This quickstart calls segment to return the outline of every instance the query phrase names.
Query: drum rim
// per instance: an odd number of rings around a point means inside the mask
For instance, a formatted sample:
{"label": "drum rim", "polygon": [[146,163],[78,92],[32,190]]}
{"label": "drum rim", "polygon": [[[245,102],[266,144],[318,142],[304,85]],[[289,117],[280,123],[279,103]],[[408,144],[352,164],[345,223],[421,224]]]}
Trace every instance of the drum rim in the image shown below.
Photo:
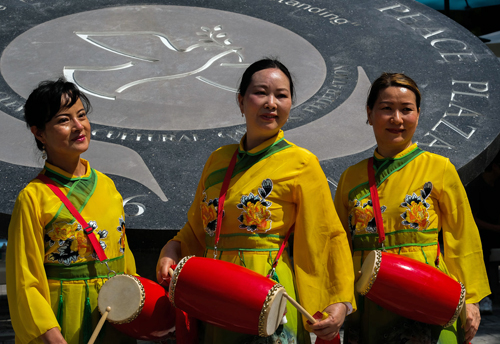
{"label": "drum rim", "polygon": [[277,283],[269,290],[269,291],[263,304],[259,318],[258,329],[258,333],[260,337],[266,337],[270,336],[266,333],[268,313],[268,309],[270,305],[269,303],[270,301],[278,291],[282,288],[284,289],[284,288],[281,284]]}
{"label": "drum rim", "polygon": [[464,285],[460,282],[459,281],[461,288],[461,292],[459,301],[455,310],[455,312],[453,316],[448,323],[446,323],[443,327],[445,328],[450,326],[453,325],[458,318],[462,309],[462,307],[465,307],[465,301],[466,289]]}
{"label": "drum rim", "polygon": [[[140,290],[141,299],[140,304],[138,308],[128,319],[116,321],[117,320],[113,320],[108,317],[107,320],[114,324],[124,324],[129,323],[135,320],[140,314],[141,313],[145,303],[145,290],[143,285],[139,279],[135,276],[127,274],[120,274],[112,277],[108,279],[108,281],[116,277],[123,276],[125,276],[133,278],[138,285]],[[102,315],[103,313],[99,307],[98,306],[100,314]]]}
{"label": "drum rim", "polygon": [[190,255],[192,256],[187,256],[180,260],[175,269],[169,287],[169,299],[173,306],[176,307],[174,302],[175,298],[175,292],[176,286],[178,279],[178,277],[184,265],[190,258],[195,257],[194,255]]}
{"label": "drum rim", "polygon": [[376,257],[375,258],[375,265],[374,272],[370,279],[370,281],[366,287],[361,293],[360,291],[360,295],[365,296],[371,289],[378,275],[380,269],[382,258],[382,251],[380,250],[374,250]]}

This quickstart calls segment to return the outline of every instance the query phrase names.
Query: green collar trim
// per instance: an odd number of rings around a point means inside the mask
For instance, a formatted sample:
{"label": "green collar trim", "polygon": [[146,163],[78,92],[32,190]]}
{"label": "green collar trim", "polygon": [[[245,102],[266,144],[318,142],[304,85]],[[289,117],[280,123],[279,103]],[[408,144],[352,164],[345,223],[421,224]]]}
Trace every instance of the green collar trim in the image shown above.
{"label": "green collar trim", "polygon": [[[82,178],[74,178],[70,179],[48,169],[45,170],[45,175],[54,181],[70,189],[67,195],[67,197],[77,210],[81,213],[93,194],[97,185],[98,177],[93,168],[88,177]],[[54,222],[56,222],[59,217],[66,219],[71,219],[70,224],[72,224],[75,220],[67,208],[62,203],[52,220],[45,226],[45,230],[49,230]]]}
{"label": "green collar trim", "polygon": [[75,182],[81,180],[88,180],[92,178],[92,174],[95,173],[93,169],[91,169],[91,173],[88,176],[84,177],[80,177],[70,178],[55,171],[46,166],[44,167],[45,171],[45,175],[54,181],[64,186],[69,188]]}
{"label": "green collar trim", "polygon": [[[374,156],[374,160],[375,178],[377,187],[379,187],[389,176],[398,171],[404,167],[413,160],[421,154],[426,152],[417,147],[411,151],[407,154],[403,156],[398,158],[394,158],[378,159]],[[370,195],[369,182],[367,181],[360,184],[354,188],[349,192],[349,200],[355,200],[353,199],[362,200]]]}
{"label": "green collar trim", "polygon": [[[260,151],[255,153],[249,153],[245,151],[241,151],[238,147],[238,156],[236,164],[233,173],[231,177],[232,178],[238,174],[247,170],[260,161],[265,159],[272,155],[290,147],[292,147],[292,145],[282,138],[271,145]],[[213,172],[206,178],[205,183],[205,190],[219,183],[223,182],[227,169],[226,167]]]}

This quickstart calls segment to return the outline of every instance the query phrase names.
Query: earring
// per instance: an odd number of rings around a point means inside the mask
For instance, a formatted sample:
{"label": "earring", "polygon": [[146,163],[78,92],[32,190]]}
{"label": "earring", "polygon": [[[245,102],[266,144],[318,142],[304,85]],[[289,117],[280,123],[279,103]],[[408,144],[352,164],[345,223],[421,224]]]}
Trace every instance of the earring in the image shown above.
{"label": "earring", "polygon": [[45,146],[43,146],[42,149],[42,159],[45,160],[47,159],[47,154],[45,148]]}

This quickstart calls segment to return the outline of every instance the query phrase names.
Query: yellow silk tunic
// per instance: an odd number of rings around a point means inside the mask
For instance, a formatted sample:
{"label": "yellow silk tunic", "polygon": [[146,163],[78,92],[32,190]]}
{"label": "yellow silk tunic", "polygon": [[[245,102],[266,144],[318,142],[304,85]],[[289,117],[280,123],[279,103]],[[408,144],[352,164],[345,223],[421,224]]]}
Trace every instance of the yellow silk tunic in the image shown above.
{"label": "yellow silk tunic", "polygon": [[[290,295],[295,295],[295,286],[301,303],[311,315],[336,302],[350,302],[354,307],[352,262],[348,241],[334,208],[329,187],[325,176],[316,157],[308,151],[284,140],[282,130],[279,135],[246,152],[243,147],[244,137],[239,146],[235,144],[222,147],[211,154],[204,168],[188,217],[187,223],[174,239],[181,242],[182,254],[213,257],[214,235],[217,219],[217,208],[220,191],[227,168],[235,150],[239,149],[238,160],[226,196],[220,241],[217,250],[219,259],[245,266],[263,275],[267,275],[288,230],[294,225],[294,237],[293,258],[295,273],[294,280],[290,258],[286,249],[277,267],[278,279]],[[296,333],[302,331],[302,326],[293,318],[298,316],[296,310],[288,303],[287,327]]]}
{"label": "yellow silk tunic", "polygon": [[[414,144],[394,157],[385,159],[375,151],[374,158],[374,166],[386,238],[385,246],[389,252],[403,255],[436,267],[438,233],[442,230],[444,245],[444,257],[440,255],[439,269],[463,283],[466,288],[466,303],[476,303],[490,293],[483,258],[479,234],[471,212],[465,190],[454,167],[447,158],[421,150]],[[359,271],[364,257],[371,250],[380,248],[368,184],[367,164],[368,160],[364,160],[348,168],[341,176],[335,198],[335,206],[345,230],[351,234],[352,238],[354,254],[353,258],[355,271]],[[364,343],[377,343],[376,339],[369,341],[363,333]],[[377,327],[373,321],[370,328]],[[361,317],[360,313],[353,317]]]}
{"label": "yellow silk tunic", "polygon": [[[81,227],[50,188],[38,179],[33,179],[19,194],[14,207],[8,233],[7,262],[7,292],[12,323],[16,334],[16,343],[43,343],[39,336],[54,327],[62,329],[62,334],[68,343],[83,343],[84,311],[87,296],[90,302],[91,320],[87,325],[87,332],[93,330],[100,316],[97,308],[97,293],[107,277],[107,268],[97,261],[92,247]],[[72,176],[47,162],[42,172],[57,183],[86,221],[94,227],[94,232],[110,261],[109,265],[119,273],[136,274],[134,258],[128,247],[125,235],[125,227],[122,197],[117,191],[112,180],[103,174],[91,168],[86,160],[80,159],[86,165],[86,174],[81,177]],[[121,336],[110,329],[101,339]]]}

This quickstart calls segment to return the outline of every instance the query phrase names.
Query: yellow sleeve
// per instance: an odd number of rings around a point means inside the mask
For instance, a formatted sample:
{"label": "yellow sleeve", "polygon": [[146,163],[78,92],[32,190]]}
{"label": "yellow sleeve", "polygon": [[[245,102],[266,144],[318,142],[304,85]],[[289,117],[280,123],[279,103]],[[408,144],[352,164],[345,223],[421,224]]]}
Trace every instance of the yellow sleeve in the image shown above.
{"label": "yellow sleeve", "polygon": [[474,220],[465,190],[453,165],[447,160],[443,181],[443,191],[439,198],[439,206],[442,213],[442,226],[444,246],[444,259],[450,273],[466,286],[466,303],[472,303],[479,302],[483,298],[491,293],[489,287],[483,256],[481,243],[478,230]]}
{"label": "yellow sleeve", "polygon": [[12,325],[17,336],[23,343],[27,343],[43,334],[48,330],[55,327],[60,328],[56,318],[51,308],[49,288],[44,268],[44,229],[40,221],[41,215],[36,197],[25,189],[19,194],[14,207],[8,231],[8,240],[6,260],[7,274],[7,294]]}
{"label": "yellow sleeve", "polygon": [[[124,231],[123,239],[125,243],[124,252],[124,273],[131,275],[138,276],[136,269],[135,259],[131,250],[128,243],[128,239],[125,233],[126,233],[126,223],[123,229]],[[125,213],[122,205],[122,219],[125,219]],[[121,204],[123,204],[123,200],[120,194],[120,200]],[[114,182],[110,179],[109,179],[113,185],[114,188]],[[117,191],[115,186],[115,191],[119,194],[118,189]]]}
{"label": "yellow sleeve", "polygon": [[187,215],[187,221],[183,228],[179,232],[172,240],[179,241],[181,244],[181,253],[183,257],[190,255],[203,256],[205,251],[205,231],[204,231],[200,207],[203,199],[204,183],[213,155],[213,152],[207,161],[204,167],[203,172],[198,185],[195,196]]}
{"label": "yellow sleeve", "polygon": [[352,257],[346,234],[339,219],[334,207],[328,183],[316,157],[312,154],[301,174],[297,177],[296,186],[295,202],[297,206],[297,213],[295,225],[294,252],[294,262],[298,292],[301,303],[308,312],[313,314],[334,303],[343,302],[349,302],[356,309],[354,294],[354,275]]}
{"label": "yellow sleeve", "polygon": [[134,256],[129,247],[128,242],[128,241],[125,234],[124,237],[125,242],[124,261],[125,259],[124,271],[127,275],[128,274],[137,276],[135,260]]}
{"label": "yellow sleeve", "polygon": [[342,173],[339,181],[335,195],[334,203],[337,214],[339,218],[346,233],[350,233],[348,221],[349,212],[348,205],[348,201],[347,197],[344,197],[344,192],[343,187],[345,179],[347,174],[347,170]]}

